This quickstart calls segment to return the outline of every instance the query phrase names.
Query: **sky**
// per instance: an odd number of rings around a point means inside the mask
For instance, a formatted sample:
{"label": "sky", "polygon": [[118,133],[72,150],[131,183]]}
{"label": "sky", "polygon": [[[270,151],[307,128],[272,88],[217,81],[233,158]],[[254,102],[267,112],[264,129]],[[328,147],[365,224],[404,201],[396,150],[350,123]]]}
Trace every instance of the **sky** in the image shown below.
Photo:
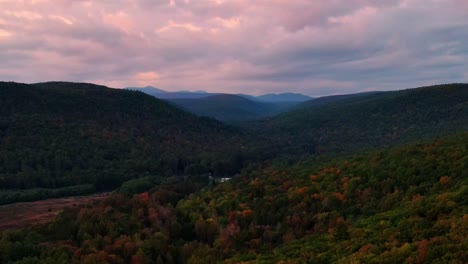
{"label": "sky", "polygon": [[117,88],[132,86],[154,86],[168,91],[187,90],[201,90],[216,92],[257,94],[286,92],[296,92],[314,96],[350,93],[374,90],[394,90],[441,83],[468,82],[468,0],[102,0],[96,1],[74,0],[0,0],[0,80],[23,82],[66,81],[91,82]]}

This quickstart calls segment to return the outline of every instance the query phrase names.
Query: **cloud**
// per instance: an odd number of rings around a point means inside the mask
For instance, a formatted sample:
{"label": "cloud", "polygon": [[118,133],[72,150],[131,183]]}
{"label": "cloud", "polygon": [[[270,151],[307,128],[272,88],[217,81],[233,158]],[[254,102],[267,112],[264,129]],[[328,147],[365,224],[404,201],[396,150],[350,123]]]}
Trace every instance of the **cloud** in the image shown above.
{"label": "cloud", "polygon": [[147,85],[156,85],[159,79],[160,79],[159,75],[155,72],[151,71],[147,72],[142,72],[138,73],[135,75],[135,79],[139,86],[140,85],[142,86]]}
{"label": "cloud", "polygon": [[73,23],[74,22],[70,19],[62,16],[56,15],[50,15],[52,16],[48,16],[52,19],[57,20],[67,25],[72,25]]}
{"label": "cloud", "polygon": [[281,0],[196,0],[141,0],[107,1],[42,0],[26,1],[2,0],[0,6],[0,79],[27,82],[61,80],[94,82],[115,87],[143,85],[155,85],[168,90],[204,90],[237,93],[300,92],[316,96],[320,95],[375,90],[399,89],[437,83],[467,81],[468,37],[468,6],[464,0],[381,0],[318,1],[302,0],[285,1]]}
{"label": "cloud", "polygon": [[0,38],[7,38],[12,36],[13,34],[11,32],[1,29],[0,30]]}
{"label": "cloud", "polygon": [[168,24],[165,26],[157,30],[158,33],[162,33],[168,31],[174,30],[178,30],[180,29],[192,32],[199,32],[203,30],[201,28],[190,23],[175,23],[174,21],[170,20]]}

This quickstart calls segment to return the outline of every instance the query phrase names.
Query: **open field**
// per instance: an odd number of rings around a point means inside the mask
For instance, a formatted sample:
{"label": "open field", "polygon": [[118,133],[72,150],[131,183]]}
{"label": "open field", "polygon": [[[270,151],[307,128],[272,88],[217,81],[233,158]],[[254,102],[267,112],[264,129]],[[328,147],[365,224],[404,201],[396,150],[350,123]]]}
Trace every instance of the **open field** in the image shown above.
{"label": "open field", "polygon": [[80,196],[61,198],[50,199],[31,202],[24,202],[5,205],[0,206],[0,230],[12,228],[21,228],[33,225],[45,224],[53,220],[56,215],[64,208],[70,206],[74,206],[104,199],[110,193],[102,193],[86,196]]}

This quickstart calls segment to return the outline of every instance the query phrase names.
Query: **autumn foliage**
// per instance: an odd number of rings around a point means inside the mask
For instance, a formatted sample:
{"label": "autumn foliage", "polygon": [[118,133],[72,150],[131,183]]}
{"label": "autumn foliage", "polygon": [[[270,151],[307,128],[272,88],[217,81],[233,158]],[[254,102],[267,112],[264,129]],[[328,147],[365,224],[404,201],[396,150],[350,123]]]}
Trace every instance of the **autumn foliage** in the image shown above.
{"label": "autumn foliage", "polygon": [[302,162],[296,165],[259,165],[244,171],[242,175],[225,183],[207,185],[201,180],[176,178],[149,191],[134,195],[115,194],[96,204],[64,210],[51,225],[23,231],[4,231],[0,233],[0,256],[2,264],[23,260],[35,263],[49,259],[61,259],[67,263],[79,262],[92,263],[274,263],[305,263],[312,260],[316,263],[442,263],[464,263],[468,256],[466,252],[466,232],[468,225],[468,212],[465,204],[467,180],[466,165],[468,134],[421,145],[408,146],[325,162]]}

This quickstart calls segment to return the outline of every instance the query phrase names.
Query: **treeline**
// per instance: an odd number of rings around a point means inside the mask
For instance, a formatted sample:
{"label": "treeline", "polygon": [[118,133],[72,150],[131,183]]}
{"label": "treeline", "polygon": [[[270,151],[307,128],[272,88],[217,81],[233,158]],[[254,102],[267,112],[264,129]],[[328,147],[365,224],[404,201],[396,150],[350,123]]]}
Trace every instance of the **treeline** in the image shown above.
{"label": "treeline", "polygon": [[228,263],[251,262],[275,263],[285,260],[295,263],[465,263],[467,258],[468,205],[466,199],[468,192],[468,133],[434,140],[429,142],[339,158],[328,162],[302,161],[293,166],[266,163],[261,166],[244,171],[240,177],[198,192],[207,183],[202,181],[191,182],[190,178],[165,184],[131,198],[116,194],[95,205],[66,209],[51,225],[20,231],[3,231],[0,236],[0,254],[2,262],[35,263],[52,260],[56,263],[100,263],[213,263],[221,261]]}
{"label": "treeline", "polygon": [[91,184],[85,184],[83,185],[77,185],[51,189],[43,188],[36,188],[21,190],[0,190],[0,205],[12,203],[17,202],[26,202],[46,199],[51,198],[55,198],[71,196],[77,196],[82,195],[91,194],[96,192],[96,188]]}

